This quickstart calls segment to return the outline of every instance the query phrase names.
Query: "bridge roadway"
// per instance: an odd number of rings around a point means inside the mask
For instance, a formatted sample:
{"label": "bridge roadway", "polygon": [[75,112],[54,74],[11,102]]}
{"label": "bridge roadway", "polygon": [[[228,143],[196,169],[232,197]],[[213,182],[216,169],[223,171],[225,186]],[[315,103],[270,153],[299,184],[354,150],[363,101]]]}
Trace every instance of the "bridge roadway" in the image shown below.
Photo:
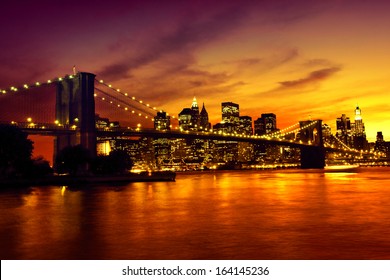
{"label": "bridge roadway", "polygon": [[[256,144],[267,144],[285,146],[296,148],[315,146],[311,144],[295,142],[291,140],[286,140],[275,138],[269,138],[257,136],[227,135],[221,134],[216,132],[204,131],[195,132],[174,130],[166,131],[160,131],[149,128],[136,129],[119,127],[121,128],[97,129],[96,132],[96,136],[100,138],[108,138],[108,139],[120,137],[147,137],[158,138],[181,139],[197,139],[214,140],[227,141],[244,142]],[[54,123],[13,122],[0,122],[0,124],[10,124],[18,127],[28,134],[35,135],[54,136],[75,134],[79,131],[76,126],[58,125]],[[353,151],[347,151],[344,149],[324,147],[325,152],[347,153],[357,155],[361,152]]]}

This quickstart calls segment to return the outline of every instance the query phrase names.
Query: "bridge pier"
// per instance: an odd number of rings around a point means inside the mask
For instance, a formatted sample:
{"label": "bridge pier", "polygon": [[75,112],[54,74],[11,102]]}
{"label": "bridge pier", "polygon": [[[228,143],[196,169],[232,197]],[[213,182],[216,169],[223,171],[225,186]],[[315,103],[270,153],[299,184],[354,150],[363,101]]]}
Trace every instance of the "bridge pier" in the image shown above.
{"label": "bridge pier", "polygon": [[325,166],[325,151],[323,142],[322,131],[322,120],[316,120],[314,124],[312,120],[306,121],[300,121],[300,129],[301,127],[300,136],[300,140],[306,143],[311,143],[311,146],[305,146],[300,148],[301,154],[301,168],[306,169],[323,169]]}
{"label": "bridge pier", "polygon": [[312,147],[308,146],[306,147],[302,147],[300,148],[301,154],[301,168],[304,169],[323,169],[325,165],[325,149],[322,147],[314,146]]}
{"label": "bridge pier", "polygon": [[57,82],[56,99],[56,123],[62,126],[76,129],[76,135],[59,135],[55,141],[54,161],[61,150],[67,146],[81,145],[85,148],[89,150],[92,157],[96,156],[96,137],[95,114],[94,87],[95,75],[90,73],[83,72],[79,72],[71,79],[66,79]]}

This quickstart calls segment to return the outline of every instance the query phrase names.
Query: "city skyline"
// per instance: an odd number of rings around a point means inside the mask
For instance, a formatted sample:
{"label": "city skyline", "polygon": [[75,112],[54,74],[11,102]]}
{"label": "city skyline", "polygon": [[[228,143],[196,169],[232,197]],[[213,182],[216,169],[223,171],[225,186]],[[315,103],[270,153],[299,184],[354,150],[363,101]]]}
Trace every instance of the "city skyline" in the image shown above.
{"label": "city skyline", "polygon": [[0,88],[34,82],[72,72],[73,64],[80,71],[94,72],[100,78],[175,115],[180,112],[175,108],[187,107],[195,95],[200,103],[205,102],[211,124],[220,122],[220,103],[230,101],[240,104],[240,115],[249,115],[254,121],[263,113],[273,112],[278,116],[278,127],[285,127],[300,120],[311,118],[321,119],[335,130],[335,119],[344,114],[352,118],[356,104],[361,107],[368,140],[374,142],[378,130],[383,132],[385,140],[390,136],[390,123],[388,99],[389,86],[387,82],[390,71],[388,67],[390,41],[386,33],[390,23],[387,13],[390,4],[385,1],[330,1],[326,3],[319,1],[277,1],[258,1],[254,3],[250,1],[176,2],[162,3],[126,1],[111,3],[109,7],[79,3],[73,7],[71,2],[60,8],[50,3],[39,2],[19,4],[13,3],[4,4],[4,15],[0,20],[3,28],[0,33],[5,39],[0,57]]}

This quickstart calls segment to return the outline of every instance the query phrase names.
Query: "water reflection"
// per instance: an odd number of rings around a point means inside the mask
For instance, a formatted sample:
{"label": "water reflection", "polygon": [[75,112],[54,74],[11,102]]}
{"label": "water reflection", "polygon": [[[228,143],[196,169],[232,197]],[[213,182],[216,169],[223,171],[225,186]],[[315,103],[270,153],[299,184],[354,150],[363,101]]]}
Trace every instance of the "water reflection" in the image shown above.
{"label": "water reflection", "polygon": [[257,172],[218,172],[187,174],[178,174],[176,182],[136,183],[125,186],[36,187],[24,190],[9,190],[0,192],[0,237],[1,247],[0,258],[6,259],[205,259],[390,259],[390,210],[388,206],[390,202],[389,173],[370,169],[359,173],[333,173],[293,171]]}

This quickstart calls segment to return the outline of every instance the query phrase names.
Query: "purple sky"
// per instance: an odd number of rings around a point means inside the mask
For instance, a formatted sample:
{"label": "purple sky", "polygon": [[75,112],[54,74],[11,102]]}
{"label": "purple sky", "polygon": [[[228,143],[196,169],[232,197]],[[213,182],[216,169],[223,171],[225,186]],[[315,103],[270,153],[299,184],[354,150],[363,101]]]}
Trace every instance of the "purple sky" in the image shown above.
{"label": "purple sky", "polygon": [[345,113],[353,119],[353,111],[357,103],[361,107],[368,137],[372,142],[378,130],[383,130],[385,138],[390,139],[389,91],[390,63],[390,4],[386,1],[245,1],[111,1],[86,3],[82,1],[2,1],[1,13],[0,89],[42,81],[71,73],[74,64],[79,71],[94,72],[98,78],[176,116],[185,107],[189,107],[195,95],[201,105],[204,101],[213,124],[221,120],[220,102],[230,101],[240,104],[240,115],[250,115],[255,120],[263,113],[273,112],[277,115],[279,128],[283,128],[310,117],[322,119],[334,128],[336,118]]}

